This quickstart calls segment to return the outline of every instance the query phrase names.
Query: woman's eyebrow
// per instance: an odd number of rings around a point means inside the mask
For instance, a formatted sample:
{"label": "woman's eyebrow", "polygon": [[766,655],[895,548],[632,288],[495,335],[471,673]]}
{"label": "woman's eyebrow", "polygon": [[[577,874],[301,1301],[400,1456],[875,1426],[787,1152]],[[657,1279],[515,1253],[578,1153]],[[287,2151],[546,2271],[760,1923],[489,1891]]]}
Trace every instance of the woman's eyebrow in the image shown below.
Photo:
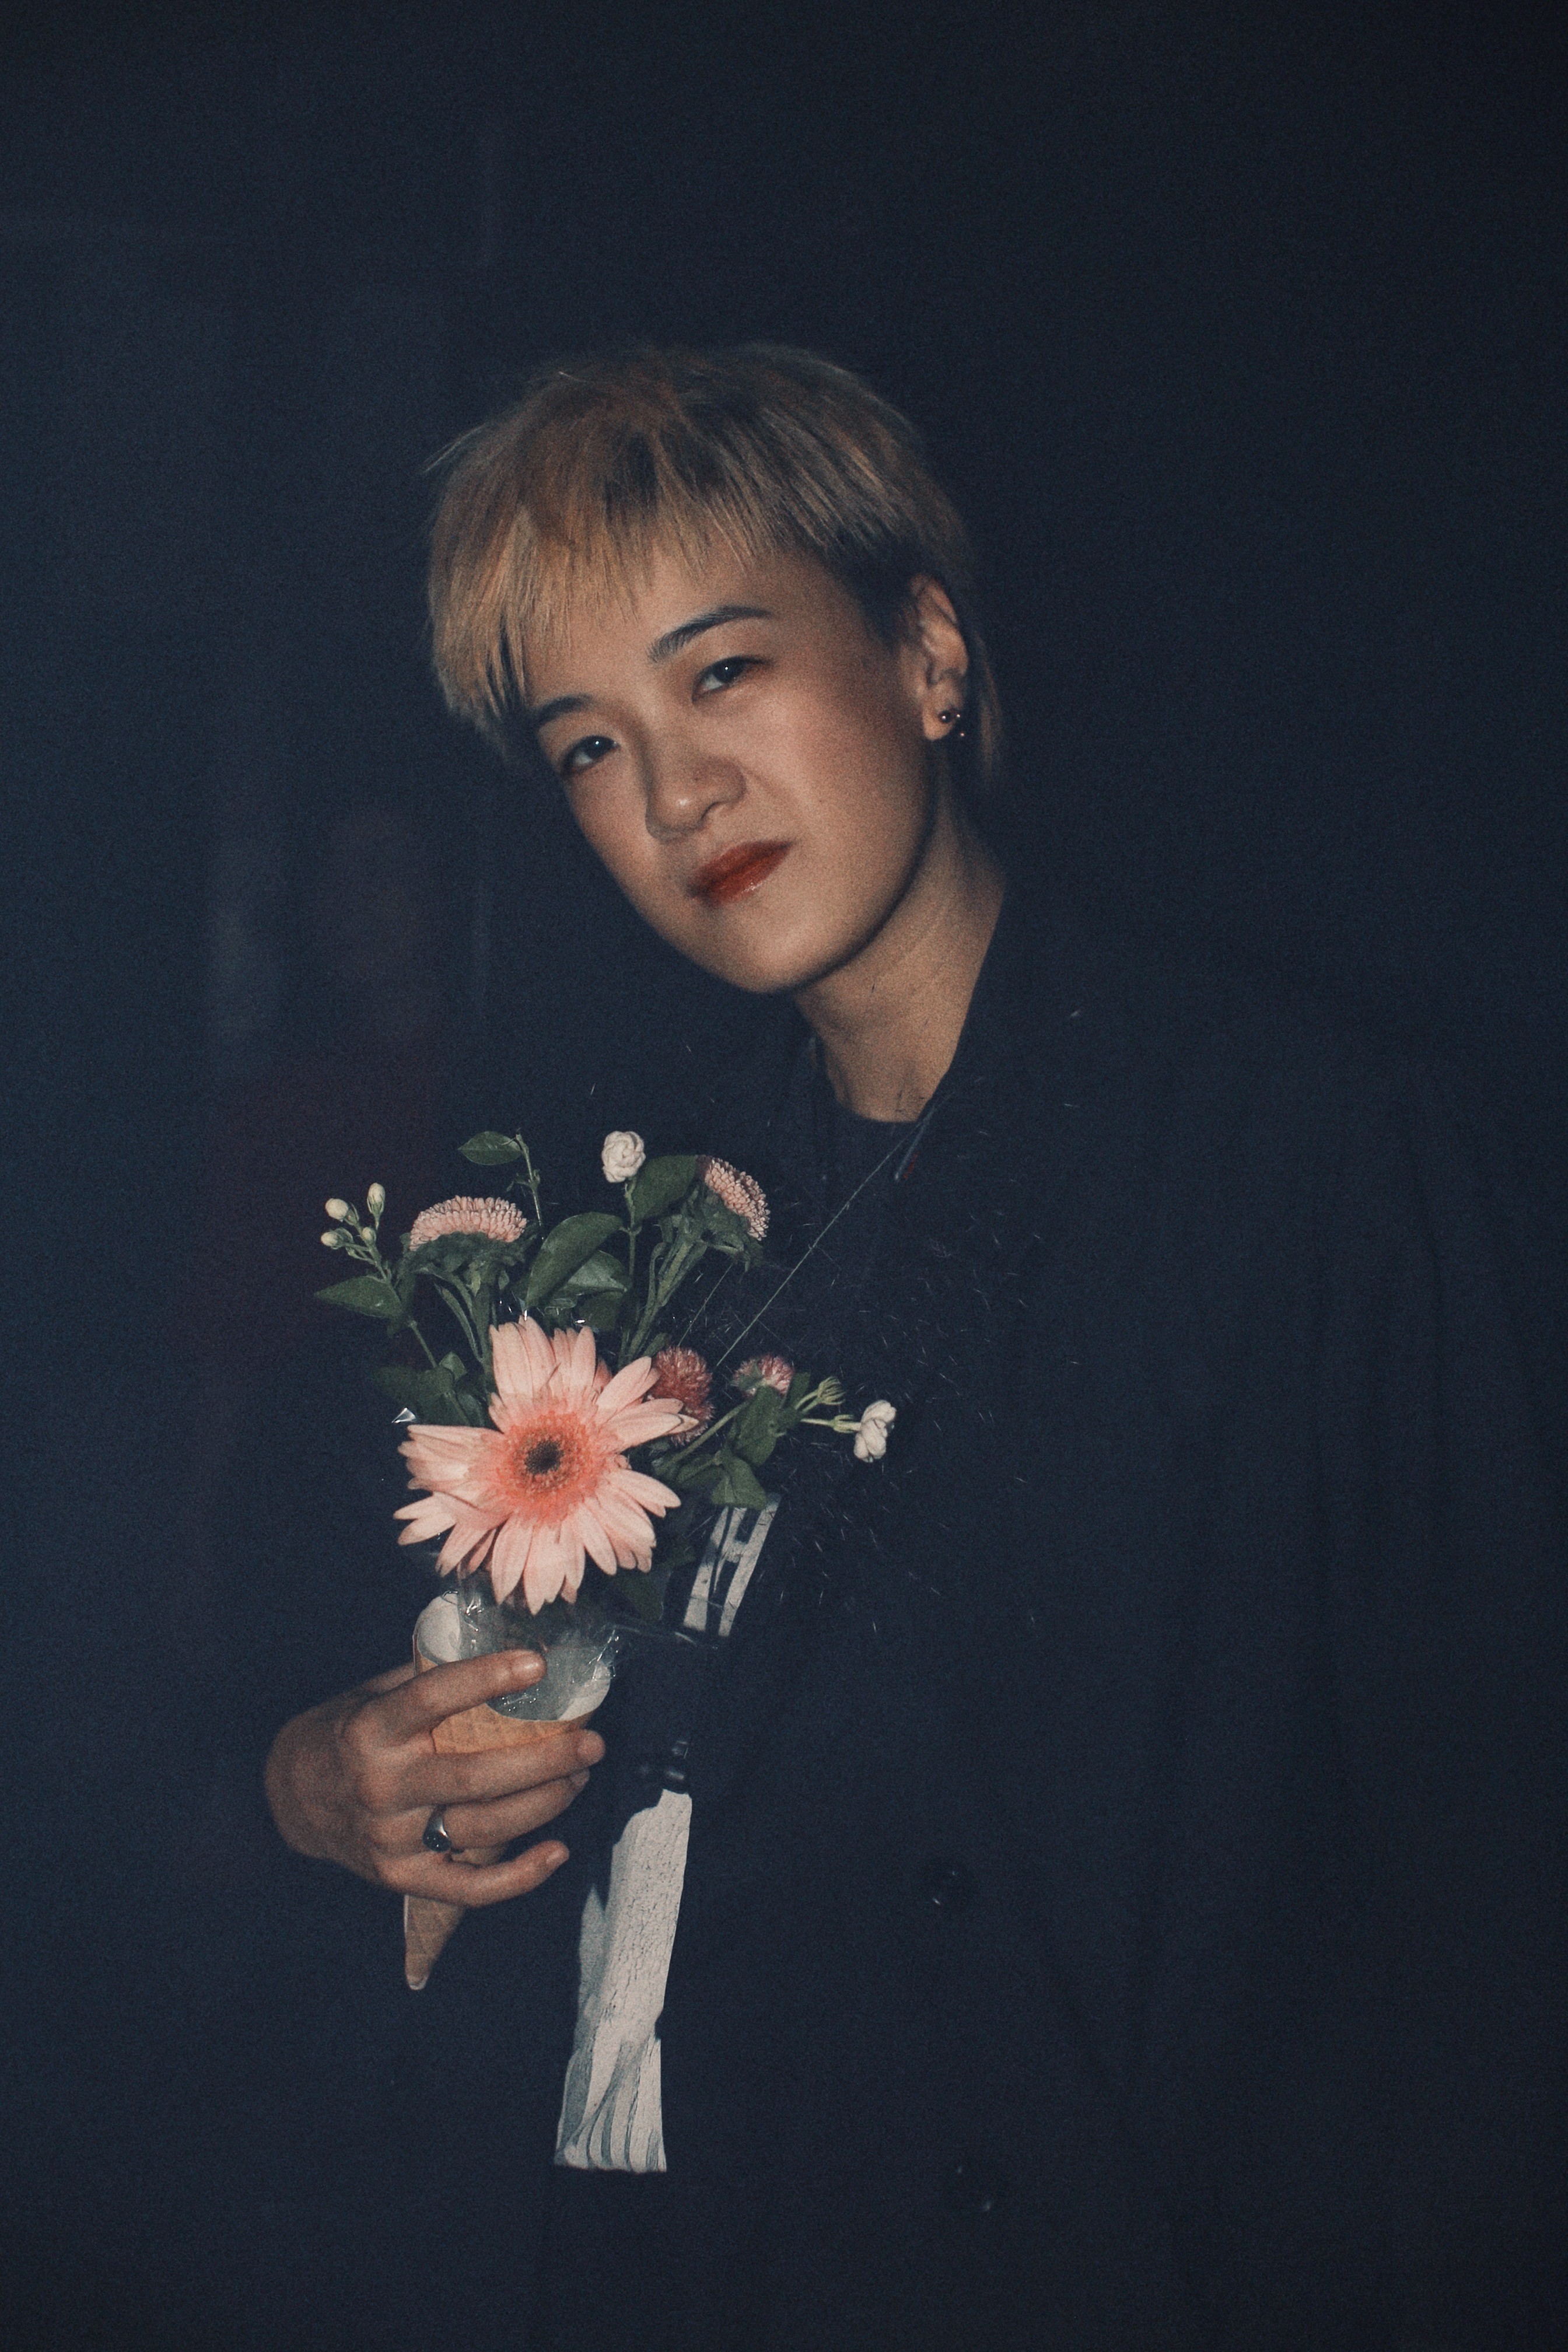
{"label": "woman's eyebrow", "polygon": [[[655,666],[667,660],[703,633],[740,619],[773,619],[770,609],[742,604],[724,604],[696,616],[660,635],[649,647],[647,658]],[[574,694],[555,698],[528,714],[530,722],[536,730],[542,730],[554,719],[588,709],[592,697]]]}
{"label": "woman's eyebrow", "polygon": [[542,730],[555,718],[585,709],[590,698],[582,695],[566,695],[552,699],[526,714],[530,724],[537,730]]}
{"label": "woman's eyebrow", "polygon": [[741,604],[724,604],[700,614],[659,635],[649,647],[647,658],[651,664],[659,664],[670,657],[704,632],[737,620],[773,618],[772,613],[764,608]]}

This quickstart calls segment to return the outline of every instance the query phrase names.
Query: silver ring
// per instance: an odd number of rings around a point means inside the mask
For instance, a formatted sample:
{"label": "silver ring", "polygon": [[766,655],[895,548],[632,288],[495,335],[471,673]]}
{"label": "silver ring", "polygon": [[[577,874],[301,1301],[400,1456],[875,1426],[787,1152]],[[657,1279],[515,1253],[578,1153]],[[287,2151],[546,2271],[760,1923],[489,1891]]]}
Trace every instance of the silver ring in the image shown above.
{"label": "silver ring", "polygon": [[454,1851],[454,1843],[447,1830],[442,1809],[437,1808],[431,1814],[422,1833],[422,1843],[429,1851],[436,1853],[447,1853]]}

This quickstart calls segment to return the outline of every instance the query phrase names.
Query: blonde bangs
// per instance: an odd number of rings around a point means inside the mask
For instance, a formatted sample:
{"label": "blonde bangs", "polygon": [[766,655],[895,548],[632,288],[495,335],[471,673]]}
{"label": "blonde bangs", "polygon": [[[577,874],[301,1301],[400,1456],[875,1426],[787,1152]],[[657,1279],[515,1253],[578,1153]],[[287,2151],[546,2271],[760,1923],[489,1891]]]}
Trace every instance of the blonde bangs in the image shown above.
{"label": "blonde bangs", "polygon": [[429,593],[435,667],[449,706],[504,751],[516,750],[528,691],[528,647],[553,635],[569,604],[628,601],[658,552],[670,550],[698,568],[720,547],[747,564],[793,553],[816,559],[848,588],[884,638],[895,633],[911,577],[927,571],[949,590],[971,645],[973,755],[980,782],[990,780],[1000,732],[988,661],[973,620],[968,548],[960,517],[927,469],[913,428],[849,373],[811,354],[755,346],[716,354],[643,350],[542,372],[516,407],[465,436],[435,462],[447,478],[433,527]]}

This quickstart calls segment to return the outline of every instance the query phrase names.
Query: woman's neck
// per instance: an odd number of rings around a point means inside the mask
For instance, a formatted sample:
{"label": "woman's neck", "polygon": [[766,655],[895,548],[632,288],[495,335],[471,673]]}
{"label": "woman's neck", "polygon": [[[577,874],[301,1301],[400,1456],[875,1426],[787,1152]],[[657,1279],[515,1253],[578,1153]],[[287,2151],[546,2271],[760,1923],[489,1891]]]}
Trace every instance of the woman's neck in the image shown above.
{"label": "woman's neck", "polygon": [[858,1117],[892,1122],[918,1119],[952,1062],[1001,906],[1005,885],[995,857],[957,814],[944,792],[919,866],[902,898],[872,940],[847,963],[801,991],[795,1003],[816,1036],[824,1067],[837,1100]]}

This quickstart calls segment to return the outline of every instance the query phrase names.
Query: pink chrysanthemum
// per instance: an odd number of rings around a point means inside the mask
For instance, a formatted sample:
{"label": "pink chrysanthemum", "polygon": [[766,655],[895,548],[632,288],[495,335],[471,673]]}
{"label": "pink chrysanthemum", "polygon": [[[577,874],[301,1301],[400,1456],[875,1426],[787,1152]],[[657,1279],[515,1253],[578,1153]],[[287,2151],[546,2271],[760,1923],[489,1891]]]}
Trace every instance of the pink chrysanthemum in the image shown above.
{"label": "pink chrysanthemum", "polygon": [[410,1466],[410,1485],[430,1492],[395,1515],[408,1523],[398,1540],[405,1544],[445,1537],[438,1562],[443,1572],[488,1565],[498,1601],[521,1588],[533,1612],[562,1593],[574,1599],[590,1557],[605,1572],[651,1567],[655,1532],[648,1513],[660,1516],[680,1499],[668,1486],[627,1465],[627,1449],[671,1433],[682,1418],[679,1405],[647,1396],[655,1376],[649,1359],[638,1359],[600,1386],[595,1336],[586,1328],[547,1336],[531,1320],[500,1327],[490,1334],[496,1391],[489,1407],[494,1429],[412,1424],[401,1449]]}
{"label": "pink chrysanthemum", "polygon": [[771,1387],[786,1399],[795,1369],[787,1360],[776,1354],[768,1354],[752,1359],[741,1366],[734,1377],[737,1386],[753,1390],[763,1383]]}
{"label": "pink chrysanthemum", "polygon": [[654,1384],[652,1395],[656,1398],[677,1403],[683,1418],[672,1435],[677,1444],[688,1444],[713,1418],[710,1399],[711,1371],[700,1352],[685,1347],[666,1347],[653,1358]]}
{"label": "pink chrysanthemum", "polygon": [[698,1172],[707,1185],[727,1207],[744,1221],[753,1239],[761,1241],[766,1234],[770,1213],[764,1192],[755,1179],[717,1157],[702,1157],[698,1160]]}
{"label": "pink chrysanthemum", "polygon": [[491,1242],[506,1244],[519,1240],[528,1222],[516,1206],[501,1198],[458,1196],[423,1210],[415,1219],[409,1236],[409,1247],[414,1250],[436,1239],[452,1234],[471,1234]]}

